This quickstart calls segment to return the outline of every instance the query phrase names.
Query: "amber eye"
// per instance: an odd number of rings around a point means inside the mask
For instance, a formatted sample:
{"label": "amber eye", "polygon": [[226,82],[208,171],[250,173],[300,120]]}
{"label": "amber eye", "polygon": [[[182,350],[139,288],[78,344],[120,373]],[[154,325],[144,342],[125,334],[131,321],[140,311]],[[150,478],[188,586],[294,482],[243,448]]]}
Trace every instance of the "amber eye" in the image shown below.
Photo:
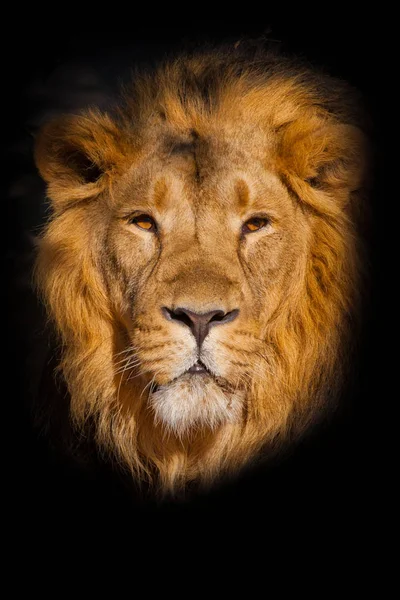
{"label": "amber eye", "polygon": [[139,228],[147,231],[154,232],[158,229],[153,218],[148,215],[144,214],[140,214],[129,219],[129,224],[134,224]]}
{"label": "amber eye", "polygon": [[249,233],[255,232],[265,227],[269,222],[268,218],[264,217],[254,217],[245,222],[242,227],[242,232],[246,234]]}

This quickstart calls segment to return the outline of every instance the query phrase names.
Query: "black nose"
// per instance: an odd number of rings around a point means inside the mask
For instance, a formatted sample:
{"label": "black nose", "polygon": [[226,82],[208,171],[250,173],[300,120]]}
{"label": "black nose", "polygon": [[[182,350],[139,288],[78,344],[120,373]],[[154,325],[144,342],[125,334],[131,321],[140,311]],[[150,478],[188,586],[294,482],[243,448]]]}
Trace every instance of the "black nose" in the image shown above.
{"label": "black nose", "polygon": [[237,317],[240,310],[236,309],[226,313],[222,310],[216,310],[205,313],[197,313],[184,308],[179,307],[173,310],[163,307],[162,311],[165,317],[169,320],[173,320],[178,321],[190,328],[200,348],[211,327],[216,325],[220,325],[232,321]]}

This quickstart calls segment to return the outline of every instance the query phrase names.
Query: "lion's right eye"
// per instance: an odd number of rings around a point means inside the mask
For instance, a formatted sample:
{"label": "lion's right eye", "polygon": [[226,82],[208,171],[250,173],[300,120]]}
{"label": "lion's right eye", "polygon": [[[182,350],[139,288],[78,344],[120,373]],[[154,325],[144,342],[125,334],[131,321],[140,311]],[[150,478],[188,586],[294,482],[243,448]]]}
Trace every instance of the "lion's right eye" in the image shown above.
{"label": "lion's right eye", "polygon": [[134,224],[139,228],[151,232],[157,232],[157,226],[155,220],[150,216],[146,214],[141,214],[133,216],[129,220],[129,224]]}
{"label": "lion's right eye", "polygon": [[245,235],[246,234],[258,231],[261,229],[266,227],[269,223],[269,219],[265,217],[253,217],[244,223],[242,227],[242,231]]}

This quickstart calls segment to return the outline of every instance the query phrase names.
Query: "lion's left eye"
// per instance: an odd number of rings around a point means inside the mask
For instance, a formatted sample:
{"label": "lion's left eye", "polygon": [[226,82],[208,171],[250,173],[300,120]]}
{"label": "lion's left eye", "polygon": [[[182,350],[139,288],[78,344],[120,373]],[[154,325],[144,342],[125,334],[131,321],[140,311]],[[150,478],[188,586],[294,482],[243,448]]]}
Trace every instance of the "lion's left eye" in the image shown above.
{"label": "lion's left eye", "polygon": [[242,227],[242,232],[246,234],[246,233],[250,233],[255,232],[265,227],[269,224],[269,222],[268,218],[264,217],[254,217],[245,222]]}
{"label": "lion's left eye", "polygon": [[156,231],[157,229],[156,223],[153,218],[148,215],[144,214],[140,214],[129,219],[129,223],[135,225],[139,228],[148,231]]}

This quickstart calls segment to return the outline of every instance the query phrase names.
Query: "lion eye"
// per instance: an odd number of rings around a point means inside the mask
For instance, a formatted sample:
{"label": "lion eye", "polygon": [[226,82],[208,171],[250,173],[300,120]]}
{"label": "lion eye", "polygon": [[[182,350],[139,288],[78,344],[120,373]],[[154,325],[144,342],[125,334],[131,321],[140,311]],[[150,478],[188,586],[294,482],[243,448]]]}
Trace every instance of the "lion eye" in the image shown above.
{"label": "lion eye", "polygon": [[139,228],[144,230],[153,232],[157,230],[156,224],[153,218],[148,215],[144,214],[140,214],[129,219],[129,224],[134,224]]}
{"label": "lion eye", "polygon": [[245,233],[249,233],[257,231],[268,225],[269,221],[266,217],[256,217],[251,219],[250,219],[243,224],[242,228],[242,232]]}

